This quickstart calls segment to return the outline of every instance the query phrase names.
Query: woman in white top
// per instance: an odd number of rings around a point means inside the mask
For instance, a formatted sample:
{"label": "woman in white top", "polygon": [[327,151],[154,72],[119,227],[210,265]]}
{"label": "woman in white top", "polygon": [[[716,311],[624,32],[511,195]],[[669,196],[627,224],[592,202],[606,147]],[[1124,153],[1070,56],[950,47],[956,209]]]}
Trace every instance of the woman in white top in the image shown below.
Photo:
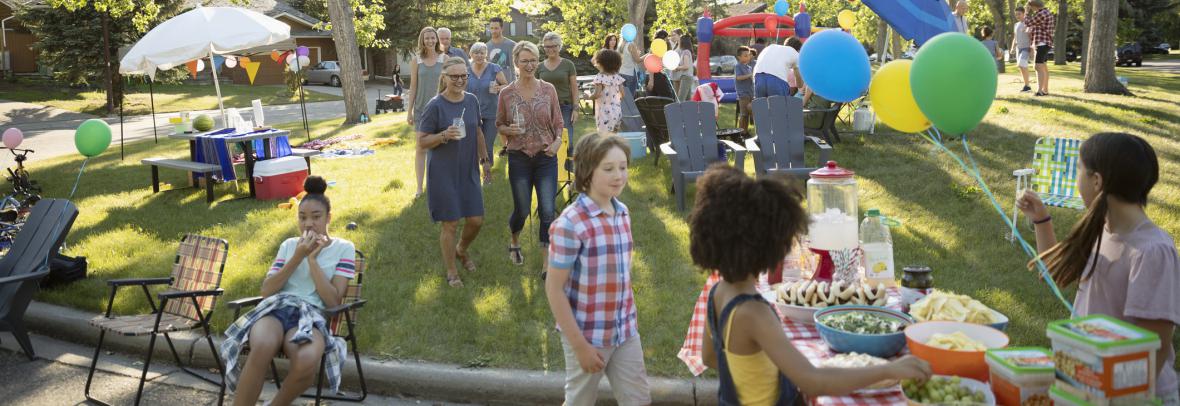
{"label": "woman in white top", "polygon": [[[618,42],[618,39],[613,33],[605,39],[604,49],[614,49],[622,55],[622,64],[619,73],[624,79],[624,87],[630,91],[633,98],[638,90],[638,71],[642,58],[639,47],[633,42],[628,41]],[[612,45],[612,42],[617,42],[617,45]]]}
{"label": "woman in white top", "polygon": [[679,46],[675,52],[679,52],[681,61],[675,72],[679,72],[674,82],[676,86],[678,98],[681,102],[690,99],[695,88],[696,78],[693,69],[695,65],[692,49],[692,38],[690,34],[684,34],[679,37]]}

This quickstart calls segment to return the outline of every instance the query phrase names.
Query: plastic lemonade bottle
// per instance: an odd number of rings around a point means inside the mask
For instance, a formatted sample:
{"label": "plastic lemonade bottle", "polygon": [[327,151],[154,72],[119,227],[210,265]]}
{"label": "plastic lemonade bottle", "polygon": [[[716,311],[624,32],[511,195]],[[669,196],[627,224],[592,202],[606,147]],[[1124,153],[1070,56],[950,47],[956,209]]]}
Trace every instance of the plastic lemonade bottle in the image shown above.
{"label": "plastic lemonade bottle", "polygon": [[881,215],[879,209],[869,209],[860,227],[861,244],[864,252],[864,278],[866,283],[872,286],[882,283],[886,286],[895,286],[893,249],[891,237],[886,220]]}

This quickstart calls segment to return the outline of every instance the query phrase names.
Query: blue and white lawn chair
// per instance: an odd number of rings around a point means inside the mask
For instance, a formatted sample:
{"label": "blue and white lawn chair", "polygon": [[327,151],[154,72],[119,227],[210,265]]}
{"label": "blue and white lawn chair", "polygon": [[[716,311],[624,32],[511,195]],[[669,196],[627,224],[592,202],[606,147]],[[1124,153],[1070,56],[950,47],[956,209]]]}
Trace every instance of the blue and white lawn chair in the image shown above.
{"label": "blue and white lawn chair", "polygon": [[[1078,172],[1079,150],[1082,140],[1078,139],[1041,137],[1035,142],[1032,168],[1019,169],[1012,173],[1016,178],[1015,200],[1018,200],[1025,189],[1031,189],[1038,193],[1046,206],[1083,210],[1086,206],[1076,188]],[[1015,225],[1019,212],[1016,208],[1014,199],[1013,224]]]}

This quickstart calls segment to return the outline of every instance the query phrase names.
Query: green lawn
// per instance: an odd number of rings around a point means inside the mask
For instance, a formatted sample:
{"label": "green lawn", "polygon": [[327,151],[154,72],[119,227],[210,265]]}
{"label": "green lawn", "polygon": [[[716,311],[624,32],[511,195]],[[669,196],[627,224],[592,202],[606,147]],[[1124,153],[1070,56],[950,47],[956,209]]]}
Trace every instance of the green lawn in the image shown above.
{"label": "green lawn", "polygon": [[[97,90],[74,89],[49,81],[22,80],[16,83],[0,82],[0,98],[5,99],[46,105],[72,111],[105,116],[105,91]],[[173,85],[157,84],[153,87],[156,113],[218,109],[218,103],[214,85],[210,84],[177,84]],[[264,105],[272,105],[298,103],[299,97],[280,85],[242,85],[222,84],[221,89],[224,106],[228,108],[250,107],[252,99],[261,99]],[[147,85],[142,82],[128,86],[124,109],[126,115],[151,114],[151,96]],[[341,97],[305,90],[305,102],[341,100]]]}
{"label": "green lawn", "polygon": [[[358,159],[316,160],[313,171],[337,183],[328,192],[333,199],[335,235],[354,241],[370,258],[365,295],[371,302],[360,314],[362,351],[378,356],[484,366],[563,370],[562,353],[542,289],[535,220],[525,227],[526,267],[511,266],[506,255],[511,200],[503,161],[498,159],[496,182],[485,189],[486,226],[471,250],[480,271],[464,275],[466,289],[447,288],[438,255],[438,226],[429,221],[425,199],[413,200],[413,151],[403,114],[378,116],[371,124],[340,129],[338,120],[314,123],[321,136],[359,133],[370,139],[396,138],[402,142],[377,149],[377,155]],[[880,131],[874,136],[848,137],[835,146],[834,158],[858,173],[861,210],[874,207],[906,223],[893,231],[897,266],[924,263],[934,268],[937,286],[974,296],[1013,318],[1009,331],[1016,345],[1046,345],[1045,323],[1068,315],[1039,280],[1025,269],[1025,255],[1002,238],[1006,228],[974,184],[956,164],[916,136]],[[90,162],[75,199],[82,212],[68,240],[70,255],[87,255],[92,277],[61,289],[42,292],[39,299],[97,312],[106,305],[106,279],[167,275],[177,241],[184,232],[227,238],[231,247],[224,282],[227,300],[255,294],[280,241],[295,234],[294,211],[275,208],[274,202],[227,201],[232,185],[218,186],[222,198],[210,207],[197,189],[151,194],[148,170],[137,163],[147,156],[184,157],[186,145],[175,141],[130,144],[125,162],[111,152]],[[1158,151],[1164,175],[1180,171],[1180,107],[1174,101],[1180,81],[1140,68],[1119,69],[1139,98],[1083,94],[1075,65],[1053,69],[1053,97],[1041,98],[1019,93],[1015,74],[1002,75],[996,105],[971,138],[983,175],[1004,205],[1011,204],[1012,170],[1030,165],[1034,139],[1043,136],[1083,137],[1101,131],[1126,131],[1145,136]],[[704,276],[690,264],[686,221],[667,192],[668,162],[655,167],[649,157],[634,163],[630,186],[621,198],[633,209],[635,292],[648,367],[652,375],[685,377],[690,374],[676,357]],[[1151,197],[1149,215],[1169,233],[1180,236],[1180,185],[1174,176],[1163,176]],[[33,177],[45,183],[47,196],[65,196],[81,162],[74,156],[32,165]],[[116,299],[116,314],[146,310],[141,293],[128,289]],[[1080,216],[1080,212],[1054,210],[1058,232],[1065,233]],[[214,322],[220,329],[228,325],[230,314],[219,306]],[[164,180],[183,185],[184,175],[164,170]],[[719,122],[732,123],[732,109],[727,109]],[[355,232],[343,229],[349,221],[360,224]],[[590,128],[592,120],[580,120],[579,128]]]}

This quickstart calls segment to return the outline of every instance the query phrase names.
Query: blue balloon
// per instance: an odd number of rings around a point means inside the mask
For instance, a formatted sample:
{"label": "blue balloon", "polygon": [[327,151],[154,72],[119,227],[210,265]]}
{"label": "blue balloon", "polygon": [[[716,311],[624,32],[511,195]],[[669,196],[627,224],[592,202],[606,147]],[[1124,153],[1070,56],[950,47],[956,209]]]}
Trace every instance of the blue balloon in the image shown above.
{"label": "blue balloon", "polygon": [[712,18],[705,16],[697,18],[697,29],[698,43],[708,43],[712,41],[714,35],[713,34],[714,22]]}
{"label": "blue balloon", "polygon": [[850,102],[861,96],[869,87],[871,76],[870,64],[866,52],[859,42],[852,35],[839,30],[825,30],[817,34],[804,43],[800,53],[799,66],[801,75],[806,84],[817,94],[829,100],[844,103]]}
{"label": "blue balloon", "polygon": [[632,24],[628,23],[623,26],[621,31],[621,35],[624,41],[628,42],[632,42],[635,40],[637,33],[636,27]]}
{"label": "blue balloon", "polygon": [[786,16],[789,12],[789,3],[785,0],[777,0],[774,6],[774,12],[779,16]]}
{"label": "blue balloon", "polygon": [[805,39],[811,35],[811,22],[810,15],[805,12],[801,12],[794,15],[795,27],[795,33],[798,38]]}

